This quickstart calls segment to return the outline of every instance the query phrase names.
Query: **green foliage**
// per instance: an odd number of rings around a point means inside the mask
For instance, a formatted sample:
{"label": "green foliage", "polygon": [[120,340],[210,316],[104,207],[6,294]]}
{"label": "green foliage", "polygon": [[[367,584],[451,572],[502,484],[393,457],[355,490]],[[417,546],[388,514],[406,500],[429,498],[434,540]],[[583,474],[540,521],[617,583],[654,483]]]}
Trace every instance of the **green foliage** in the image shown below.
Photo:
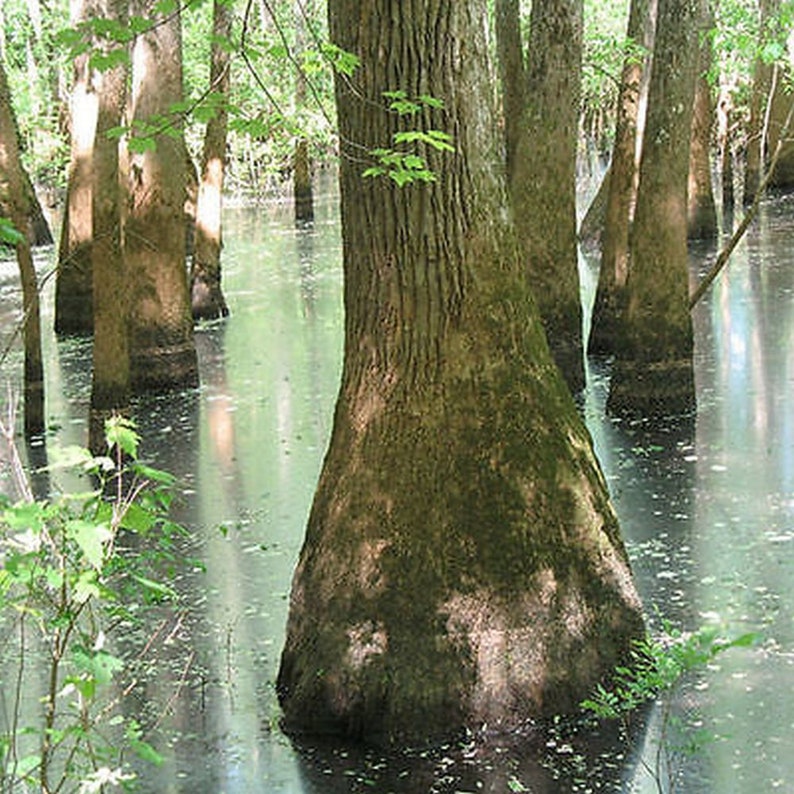
{"label": "green foliage", "polygon": [[24,240],[24,234],[17,230],[12,221],[8,218],[0,217],[0,244],[15,245]]}
{"label": "green foliage", "polygon": [[[395,132],[393,136],[393,143],[401,148],[377,148],[368,152],[378,163],[364,170],[363,176],[368,178],[386,176],[401,187],[418,182],[434,182],[437,176],[428,166],[425,158],[420,152],[428,148],[440,152],[454,153],[455,149],[450,135],[437,129],[413,129]],[[389,101],[389,110],[401,117],[412,118],[427,109],[436,110],[444,108],[443,100],[427,95],[421,95],[416,99],[410,99],[404,90],[386,91],[383,96]]]}
{"label": "green foliage", "polygon": [[[146,729],[123,713],[120,700],[133,686],[121,687],[131,661],[137,654],[128,640],[132,628],[142,626],[149,606],[175,603],[177,596],[172,588],[159,579],[169,576],[176,562],[175,542],[185,531],[168,519],[172,475],[141,464],[138,459],[139,437],[132,422],[117,417],[107,423],[108,456],[93,458],[86,453],[70,456],[97,486],[86,494],[66,494],[50,501],[13,504],[0,499],[0,625],[6,638],[0,682],[4,696],[4,721],[0,726],[0,784],[4,790],[57,790],[80,787],[80,791],[99,791],[110,785],[125,785],[133,778],[125,753],[156,764],[163,760],[146,739]],[[41,699],[31,703],[24,694],[41,680],[48,681]]]}
{"label": "green foliage", "polygon": [[648,636],[636,644],[631,653],[630,664],[616,667],[611,685],[599,684],[590,697],[581,703],[582,709],[600,719],[621,720],[626,737],[632,715],[649,701],[659,701],[661,714],[655,763],[649,769],[660,793],[665,790],[664,781],[667,777],[667,789],[672,791],[675,766],[672,759],[676,754],[691,755],[700,751],[704,745],[715,738],[711,733],[701,728],[698,719],[683,720],[674,713],[675,697],[681,685],[691,676],[704,671],[729,649],[750,647],[758,641],[757,633],[746,633],[733,638],[724,638],[717,626],[707,625],[692,633],[685,633],[664,622],[661,637]]}

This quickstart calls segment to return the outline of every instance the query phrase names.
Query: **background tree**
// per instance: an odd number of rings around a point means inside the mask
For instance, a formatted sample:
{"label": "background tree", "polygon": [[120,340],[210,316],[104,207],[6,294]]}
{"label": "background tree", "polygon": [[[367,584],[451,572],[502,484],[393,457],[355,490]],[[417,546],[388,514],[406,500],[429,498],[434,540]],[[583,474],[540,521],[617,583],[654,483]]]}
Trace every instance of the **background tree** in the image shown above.
{"label": "background tree", "polygon": [[630,262],[624,332],[617,349],[607,405],[612,413],[647,416],[671,414],[692,409],[695,403],[694,378],[692,364],[693,340],[688,298],[687,189],[692,116],[697,69],[700,10],[699,0],[659,0],[657,25],[637,199],[630,249]]}
{"label": "background tree", "polygon": [[191,271],[191,308],[193,319],[213,319],[227,316],[229,312],[222,290],[221,279],[222,211],[228,123],[228,107],[230,88],[232,9],[229,0],[214,0],[213,9],[210,80],[211,116],[207,122],[201,164],[201,180],[198,190],[195,231]]}
{"label": "background tree", "polygon": [[[302,131],[296,138],[293,162],[293,188],[295,219],[297,223],[311,223],[314,218],[314,205],[312,183],[312,161],[309,137]],[[307,27],[313,14],[313,3],[309,0],[296,0],[294,11],[295,29],[295,53],[297,66],[295,78],[295,99],[296,109],[300,113],[307,103],[308,93],[307,76],[302,63],[307,46]]]}
{"label": "background tree", "polygon": [[[59,246],[55,304],[55,328],[57,333],[90,333],[93,327],[91,255],[92,236],[91,217],[92,154],[97,117],[97,96],[91,81],[91,71],[89,65],[89,50],[76,55],[73,64],[73,81],[69,117],[71,153],[66,196]],[[72,24],[76,26],[94,17],[97,12],[95,0],[71,0]]]}
{"label": "background tree", "polygon": [[610,166],[604,179],[606,195],[601,243],[601,262],[588,343],[588,352],[592,354],[612,354],[620,334],[620,320],[625,307],[625,288],[628,277],[629,255],[629,234],[636,196],[638,169],[638,142],[643,72],[651,67],[649,55],[652,47],[656,12],[656,0],[631,0],[626,36],[626,50],[620,83],[615,138]]}
{"label": "background tree", "polygon": [[534,3],[531,11],[525,101],[515,159],[508,177],[517,231],[552,354],[572,391],[579,391],[584,385],[581,303],[580,299],[576,226],[576,163],[582,47],[582,0],[550,0],[543,3]]}
{"label": "background tree", "polygon": [[[119,139],[109,133],[120,126],[127,98],[126,86],[128,71],[125,59],[118,57],[126,52],[111,41],[104,44],[102,55],[108,59],[105,68],[96,72],[93,79],[98,101],[96,132],[92,163],[92,219],[93,241],[91,248],[94,341],[89,432],[89,446],[97,454],[105,448],[105,420],[114,413],[128,413],[130,396],[130,366],[128,332],[128,295],[129,287],[122,246],[122,186],[119,168]],[[124,24],[126,13],[126,0],[99,0],[96,10],[98,18]]]}
{"label": "background tree", "polygon": [[[134,390],[161,389],[196,385],[198,381],[197,357],[193,337],[189,292],[185,270],[185,148],[181,118],[171,111],[183,101],[181,49],[181,15],[178,10],[155,19],[157,23],[135,39],[132,57],[132,113],[133,136],[130,140],[128,203],[125,218],[124,256],[132,292],[130,322],[130,360],[132,385]],[[135,8],[140,17],[152,18],[147,4],[139,3]]]}
{"label": "background tree", "polygon": [[699,57],[692,122],[688,191],[688,236],[692,239],[716,239],[718,232],[717,215],[712,183],[711,150],[716,110],[713,99],[710,80],[712,64],[712,36],[706,33],[713,28],[714,18],[708,0],[704,0],[702,7],[703,18],[699,26],[703,34],[699,43]]}
{"label": "background tree", "polygon": [[[332,41],[362,60],[355,74],[337,79],[346,320],[343,370],[332,435],[293,582],[286,641],[277,683],[288,729],[333,731],[374,741],[398,741],[454,734],[465,726],[516,727],[530,717],[574,708],[583,692],[619,659],[642,629],[639,605],[602,475],[568,389],[552,361],[507,214],[491,112],[492,85],[486,58],[486,0],[423,2],[332,0],[328,7]],[[455,153],[413,152],[408,157],[424,156],[436,179],[400,188],[392,178],[362,179],[362,153],[388,144],[407,124],[397,112],[377,112],[385,91],[435,98],[410,118],[411,130],[454,130]]]}
{"label": "background tree", "polygon": [[29,213],[27,194],[24,188],[25,181],[19,155],[21,143],[13,110],[9,88],[4,67],[0,62],[0,200],[9,211],[9,219],[17,231],[16,240],[16,254],[19,267],[22,290],[23,310],[22,326],[24,347],[24,429],[27,437],[43,432],[45,425],[43,365],[42,361],[39,294],[36,273],[31,253],[30,241],[25,231]]}

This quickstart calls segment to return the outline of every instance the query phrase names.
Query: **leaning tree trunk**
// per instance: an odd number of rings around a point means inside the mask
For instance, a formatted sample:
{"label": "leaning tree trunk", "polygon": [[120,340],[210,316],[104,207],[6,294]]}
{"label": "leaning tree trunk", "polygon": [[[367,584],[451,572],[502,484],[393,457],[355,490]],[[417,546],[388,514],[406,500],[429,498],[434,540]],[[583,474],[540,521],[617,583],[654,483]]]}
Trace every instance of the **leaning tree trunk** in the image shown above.
{"label": "leaning tree trunk", "polygon": [[230,86],[230,63],[229,40],[232,22],[232,9],[227,3],[215,0],[213,7],[213,41],[211,57],[210,82],[212,94],[217,100],[215,115],[208,121],[205,134],[201,171],[201,180],[198,193],[191,273],[191,310],[194,319],[215,319],[227,316],[229,312],[221,287],[222,212],[228,117],[227,105]]}
{"label": "leaning tree trunk", "polygon": [[693,339],[688,300],[687,223],[687,187],[692,116],[698,53],[697,43],[699,14],[697,0],[659,0],[657,27],[634,224],[632,232],[624,334],[617,349],[607,406],[612,413],[622,415],[663,416],[694,408]]}
{"label": "leaning tree trunk", "polygon": [[[91,83],[88,52],[76,56],[73,69],[74,79],[70,107],[70,127],[71,149],[66,198],[59,248],[55,298],[55,329],[57,333],[91,334],[93,328],[91,250],[93,237],[91,223],[92,152],[96,126],[97,96]],[[93,17],[96,12],[94,0],[72,0],[72,23],[77,25]]]}
{"label": "leaning tree trunk", "polygon": [[[121,217],[122,200],[119,167],[119,141],[107,133],[120,125],[125,105],[127,69],[124,64],[119,64],[95,76],[98,99],[98,116],[93,159],[92,222],[95,238],[91,249],[92,257],[94,328],[92,384],[89,429],[89,448],[98,455],[105,447],[104,423],[113,413],[124,413],[129,410],[130,394],[130,371],[128,335],[129,293],[122,248]],[[125,0],[101,0],[98,12],[103,19],[113,20],[123,24],[125,15]]]}
{"label": "leaning tree trunk", "polygon": [[[643,71],[651,66],[647,55],[633,48],[625,57],[620,83],[615,139],[609,171],[605,177],[606,197],[602,231],[600,235],[601,262],[588,343],[588,353],[607,355],[613,352],[621,334],[620,322],[625,306],[625,289],[628,276],[629,256],[629,234],[637,187],[637,144]],[[652,47],[656,4],[653,0],[631,0],[626,38],[647,50]]]}
{"label": "leaning tree trunk", "polygon": [[525,108],[513,171],[509,175],[511,196],[519,238],[552,354],[572,391],[579,391],[585,384],[582,339],[582,314],[580,294],[576,221],[576,162],[582,46],[582,0],[550,0],[532,5]]}
{"label": "leaning tree trunk", "polygon": [[[486,0],[422,2],[334,0],[328,5],[332,40],[362,59],[354,76],[337,78],[336,92],[342,149],[340,168],[346,321],[343,373],[332,434],[293,583],[286,641],[277,682],[287,730],[338,733],[383,742],[423,740],[478,726],[512,728],[530,718],[569,710],[621,658],[642,628],[640,609],[614,515],[589,437],[549,351],[507,215],[490,109],[491,83],[486,61]],[[444,110],[428,109],[410,124],[455,132],[455,154],[427,156],[437,181],[400,188],[390,181],[362,179],[360,152],[389,144],[401,121],[375,108],[396,85],[413,97],[428,94],[444,101]]]}
{"label": "leaning tree trunk", "polygon": [[[712,171],[710,154],[715,111],[708,75],[712,63],[711,40],[705,35],[700,43],[698,68],[692,122],[688,191],[688,235],[690,239],[715,239],[718,234],[718,223],[711,176]],[[704,8],[705,14],[700,28],[707,31],[713,24],[713,16],[709,8]]]}
{"label": "leaning tree trunk", "polygon": [[[171,105],[182,101],[181,20],[179,12],[171,12],[147,32],[137,37],[133,50],[132,67],[132,125],[162,125],[162,119],[170,117],[169,128],[154,137],[154,149],[145,141],[142,145],[134,139],[130,141],[128,205],[125,218],[125,263],[133,294],[130,322],[130,359],[132,388],[137,391],[160,390],[197,385],[198,369],[185,264],[185,150],[181,119],[171,115]],[[138,13],[148,13],[144,2]]]}
{"label": "leaning tree trunk", "polygon": [[15,245],[22,289],[23,310],[24,376],[24,428],[26,436],[42,433],[45,426],[43,361],[41,348],[40,307],[37,278],[31,252],[30,242],[25,232],[29,213],[24,171],[20,158],[20,140],[5,69],[0,61],[0,203],[9,210],[9,218],[22,237]]}

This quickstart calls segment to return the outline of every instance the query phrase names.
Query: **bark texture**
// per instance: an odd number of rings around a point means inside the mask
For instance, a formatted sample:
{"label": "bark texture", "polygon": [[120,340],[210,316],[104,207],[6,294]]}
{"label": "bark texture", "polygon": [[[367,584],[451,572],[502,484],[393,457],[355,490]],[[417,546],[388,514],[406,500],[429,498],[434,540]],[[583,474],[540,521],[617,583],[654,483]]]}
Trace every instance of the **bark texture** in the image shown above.
{"label": "bark texture", "polygon": [[[93,156],[92,223],[94,238],[91,249],[92,259],[94,330],[92,382],[89,430],[89,447],[96,455],[105,449],[104,424],[111,414],[128,412],[130,399],[130,369],[128,333],[129,289],[122,248],[122,187],[119,170],[119,141],[106,133],[120,124],[125,105],[127,68],[122,64],[94,76],[99,103]],[[98,10],[102,18],[124,22],[126,0],[100,0]]]}
{"label": "bark texture", "polygon": [[527,77],[521,37],[520,4],[519,0],[496,0],[495,8],[498,63],[502,102],[502,119],[504,135],[506,174],[512,174],[516,166],[518,144],[521,134],[523,115],[526,103],[526,81]]}
{"label": "bark texture", "polygon": [[632,45],[623,67],[619,92],[615,139],[610,167],[604,182],[606,186],[606,197],[601,238],[601,264],[592,317],[588,346],[589,354],[612,355],[620,337],[622,316],[625,310],[625,293],[629,264],[629,235],[637,189],[638,137],[641,91],[644,71],[650,67],[650,59],[647,55],[652,47],[656,7],[655,0],[631,0],[627,30],[627,38]]}
{"label": "bark texture", "polygon": [[[297,224],[308,224],[314,221],[314,203],[312,181],[312,161],[309,141],[304,134],[296,138],[293,159],[293,191],[295,220]],[[313,3],[309,2],[297,2],[295,8],[296,54],[301,57],[306,46],[306,24],[314,12]],[[301,110],[306,105],[308,84],[305,72],[300,68],[296,75],[295,98],[297,108]]]}
{"label": "bark texture", "polygon": [[582,48],[582,0],[550,0],[532,5],[525,106],[514,169],[509,175],[511,196],[519,239],[552,354],[572,391],[579,391],[584,385],[581,300],[580,295],[576,222],[576,159]]}
{"label": "bark texture", "polygon": [[[170,130],[154,137],[155,147],[130,154],[128,200],[125,221],[125,263],[133,291],[130,325],[131,382],[134,391],[162,390],[198,385],[198,371],[185,262],[185,148],[180,119],[172,117]],[[132,105],[132,123],[152,124],[153,120],[169,116],[171,104],[182,100],[181,27],[180,14],[173,13],[136,40],[133,50]],[[138,13],[149,13],[142,7]]]}
{"label": "bark texture", "polygon": [[692,365],[693,337],[688,301],[687,188],[692,116],[696,76],[699,0],[659,0],[657,28],[636,208],[631,240],[625,328],[616,356],[608,400],[608,409],[618,415],[660,416],[691,410],[695,403],[694,378]]}
{"label": "bark texture", "polygon": [[[74,82],[70,102],[70,133],[71,147],[66,199],[59,246],[55,301],[55,329],[57,333],[74,334],[90,334],[93,330],[91,247],[93,238],[91,222],[92,204],[91,190],[92,182],[92,156],[97,114],[97,97],[91,78],[88,52],[76,57],[73,67]],[[97,11],[96,3],[91,0],[78,0],[72,3],[72,24],[77,25],[93,17]]]}
{"label": "bark texture", "polygon": [[[625,652],[642,627],[639,605],[613,511],[588,436],[548,348],[512,232],[490,111],[491,77],[486,64],[486,0],[423,2],[333,0],[329,5],[331,39],[362,59],[355,76],[336,80],[342,154],[340,174],[345,282],[345,352],[334,426],[293,583],[286,641],[277,682],[286,728],[292,732],[337,733],[381,743],[424,740],[456,734],[467,727],[513,728],[533,717],[568,710]],[[362,180],[358,153],[390,141],[401,120],[375,108],[395,85],[415,96],[429,94],[444,100],[444,110],[427,110],[421,123],[454,134],[456,154],[427,154],[438,181],[399,189],[388,180]]]}
{"label": "bark texture", "polygon": [[27,437],[43,432],[45,425],[45,411],[43,365],[41,345],[40,306],[37,278],[28,237],[24,234],[30,210],[27,194],[24,188],[26,179],[20,157],[20,140],[5,69],[0,62],[0,203],[8,209],[10,219],[18,231],[22,232],[24,238],[15,246],[22,290],[23,310],[22,325],[24,352],[24,430]]}
{"label": "bark texture", "polygon": [[[715,239],[718,234],[718,223],[711,176],[711,161],[710,157],[712,134],[715,117],[715,109],[708,77],[712,59],[710,38],[705,35],[700,43],[700,50],[692,122],[688,191],[688,235],[690,239]],[[700,29],[704,31],[710,28],[713,22],[713,16],[705,6],[704,0],[704,17],[700,23]]]}

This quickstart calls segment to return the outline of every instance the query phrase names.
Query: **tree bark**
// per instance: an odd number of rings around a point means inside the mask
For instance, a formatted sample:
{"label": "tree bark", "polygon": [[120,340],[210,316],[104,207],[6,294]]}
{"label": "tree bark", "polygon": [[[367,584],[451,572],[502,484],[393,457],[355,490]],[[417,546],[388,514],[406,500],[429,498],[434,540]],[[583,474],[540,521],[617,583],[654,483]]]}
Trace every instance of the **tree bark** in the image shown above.
{"label": "tree bark", "polygon": [[[70,106],[70,127],[71,149],[66,198],[58,255],[55,301],[55,331],[60,334],[90,334],[93,330],[91,255],[92,238],[91,215],[92,154],[96,126],[97,96],[91,81],[88,52],[77,56],[73,65],[74,82]],[[71,7],[72,24],[76,25],[93,17],[97,10],[93,0],[73,0]]]}
{"label": "tree bark", "polygon": [[698,47],[699,0],[659,0],[657,27],[637,199],[631,242],[625,326],[616,355],[607,405],[609,411],[617,415],[656,417],[689,411],[695,406],[692,324],[688,304],[687,186]]}
{"label": "tree bark", "polygon": [[523,115],[526,103],[526,81],[527,77],[521,37],[520,0],[495,0],[497,52],[502,101],[502,112],[504,135],[506,174],[512,174],[516,166],[518,143],[521,133]]}
{"label": "tree bark", "polygon": [[613,353],[621,334],[621,321],[625,306],[625,293],[629,264],[629,233],[636,199],[638,168],[638,133],[643,74],[650,66],[650,57],[639,50],[649,53],[653,45],[656,5],[652,0],[631,0],[626,36],[632,46],[624,61],[618,100],[618,111],[613,152],[606,182],[606,197],[601,236],[601,262],[587,350],[591,354],[609,355]]}
{"label": "tree bark", "polygon": [[578,271],[578,256],[576,226],[576,159],[582,48],[582,0],[551,0],[532,5],[525,107],[514,169],[509,175],[511,195],[519,239],[552,354],[572,391],[578,392],[585,384],[582,339],[582,315]]}
{"label": "tree bark", "polygon": [[215,319],[228,316],[229,312],[221,286],[222,213],[228,118],[227,106],[230,86],[230,54],[228,46],[232,23],[232,9],[228,4],[215,0],[213,7],[213,39],[210,75],[211,91],[217,102],[215,115],[208,121],[205,134],[201,168],[201,181],[198,192],[194,244],[191,272],[191,310],[194,319]]}
{"label": "tree bark", "polygon": [[[622,657],[642,629],[639,605],[605,484],[573,400],[551,358],[505,206],[496,131],[491,126],[492,79],[486,63],[486,0],[380,0],[362,5],[354,0],[329,2],[330,38],[362,61],[352,78],[337,78],[336,92],[342,149],[340,168],[346,320],[343,370],[332,435],[293,582],[286,641],[277,683],[287,731],[333,732],[377,742],[423,741],[477,727],[515,728],[529,718],[569,710]],[[388,179],[362,179],[360,153],[389,143],[403,120],[376,108],[396,85],[413,97],[427,93],[444,101],[444,109],[425,109],[419,123],[454,133],[455,154],[426,153],[437,181],[399,188]]]}
{"label": "tree bark", "polygon": [[[312,185],[312,167],[309,141],[306,135],[302,134],[296,139],[293,158],[293,190],[295,221],[298,225],[314,222],[314,203]],[[306,45],[306,21],[304,15],[310,18],[314,8],[311,2],[295,4],[296,57],[299,64]],[[305,105],[307,97],[307,78],[303,70],[299,69],[296,74],[295,101],[299,113]]]}
{"label": "tree bark", "polygon": [[[712,62],[711,41],[708,36],[704,36],[699,48],[699,58],[692,123],[688,188],[688,235],[690,239],[715,239],[718,234],[717,216],[712,183],[710,157],[712,134],[715,116],[715,109],[708,77]],[[699,28],[705,31],[713,26],[713,15],[704,2],[704,16]]]}
{"label": "tree bark", "polygon": [[0,200],[9,212],[9,218],[23,238],[15,245],[22,290],[23,310],[24,378],[24,430],[27,437],[43,433],[45,426],[45,410],[43,364],[41,344],[40,305],[36,272],[31,253],[30,241],[25,233],[29,212],[24,171],[20,158],[20,139],[4,65],[0,62]]}
{"label": "tree bark", "polygon": [[[132,389],[136,391],[157,390],[195,386],[198,382],[197,358],[193,337],[189,292],[185,264],[185,149],[181,120],[170,116],[168,127],[154,137],[155,147],[130,152],[128,202],[125,220],[125,263],[133,292],[130,326],[130,357]],[[169,118],[171,105],[182,100],[181,21],[179,13],[173,12],[136,39],[133,49],[132,68],[132,125],[162,124],[161,119]],[[149,13],[145,4],[138,9],[141,15]]]}
{"label": "tree bark", "polygon": [[[105,449],[105,422],[113,413],[128,413],[130,400],[130,366],[128,333],[129,301],[129,285],[122,248],[122,187],[119,169],[119,140],[108,136],[109,130],[119,126],[125,108],[127,68],[122,63],[94,76],[98,99],[98,113],[93,157],[92,224],[94,237],[91,249],[92,261],[94,328],[92,385],[89,428],[89,448],[97,455]],[[126,15],[126,0],[100,0],[97,12],[102,18],[124,22]]]}

